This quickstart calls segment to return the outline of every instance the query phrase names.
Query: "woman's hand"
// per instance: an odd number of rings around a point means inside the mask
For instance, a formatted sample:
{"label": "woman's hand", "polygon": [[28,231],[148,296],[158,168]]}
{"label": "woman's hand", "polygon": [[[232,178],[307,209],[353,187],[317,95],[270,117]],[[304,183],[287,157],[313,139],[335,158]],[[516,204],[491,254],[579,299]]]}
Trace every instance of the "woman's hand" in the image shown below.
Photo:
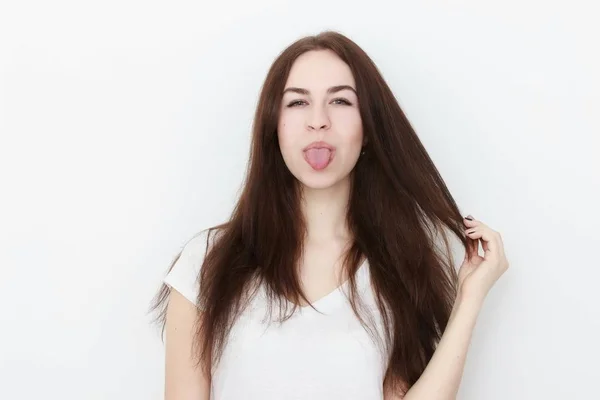
{"label": "woman's hand", "polygon": [[[482,302],[493,285],[508,268],[509,264],[505,255],[501,235],[480,221],[476,220],[470,215],[463,220],[469,244],[463,263],[460,268],[458,274],[459,283],[458,288],[458,294],[464,298],[474,298]],[[481,241],[484,252],[483,257],[479,255],[479,241]]]}

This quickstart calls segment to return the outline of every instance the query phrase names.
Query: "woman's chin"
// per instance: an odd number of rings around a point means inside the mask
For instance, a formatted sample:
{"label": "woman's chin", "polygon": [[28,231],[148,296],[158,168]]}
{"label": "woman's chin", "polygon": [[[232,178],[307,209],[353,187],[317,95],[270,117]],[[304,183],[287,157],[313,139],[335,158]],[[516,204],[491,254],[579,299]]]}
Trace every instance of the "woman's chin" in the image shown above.
{"label": "woman's chin", "polygon": [[335,186],[345,179],[336,174],[329,174],[325,173],[316,176],[313,174],[311,174],[299,177],[298,179],[303,186],[308,189],[318,190],[327,189]]}

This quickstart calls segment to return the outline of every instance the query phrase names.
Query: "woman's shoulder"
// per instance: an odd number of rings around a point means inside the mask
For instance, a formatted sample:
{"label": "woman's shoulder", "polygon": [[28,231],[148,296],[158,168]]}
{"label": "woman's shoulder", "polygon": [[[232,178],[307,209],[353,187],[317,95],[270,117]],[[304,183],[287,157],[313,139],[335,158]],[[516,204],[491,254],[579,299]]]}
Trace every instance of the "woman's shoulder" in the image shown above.
{"label": "woman's shoulder", "polygon": [[182,257],[185,254],[189,256],[195,254],[206,253],[210,246],[214,244],[218,231],[214,228],[207,228],[199,231],[187,239],[183,246],[181,250]]}
{"label": "woman's shoulder", "polygon": [[211,247],[214,243],[220,231],[219,227],[210,227],[202,230],[196,233],[184,243],[178,255],[173,263],[164,279],[164,283],[177,290],[189,300],[195,303],[198,295],[200,272],[206,256]]}

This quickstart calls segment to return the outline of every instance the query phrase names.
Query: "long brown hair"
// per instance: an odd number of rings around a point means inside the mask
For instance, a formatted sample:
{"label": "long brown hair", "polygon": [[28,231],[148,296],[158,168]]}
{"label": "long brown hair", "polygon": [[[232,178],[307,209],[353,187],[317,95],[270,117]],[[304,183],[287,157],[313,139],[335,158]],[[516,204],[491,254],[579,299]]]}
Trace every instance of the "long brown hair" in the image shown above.
{"label": "long brown hair", "polygon": [[[274,61],[263,85],[254,118],[251,151],[243,190],[228,222],[210,229],[216,235],[204,259],[199,278],[201,284],[197,301],[202,305],[197,322],[197,361],[208,374],[222,353],[227,335],[245,303],[244,294],[256,277],[264,285],[271,300],[279,301],[280,309],[290,301],[295,305],[308,301],[301,290],[297,266],[302,253],[306,226],[300,210],[300,185],[287,168],[279,150],[277,128],[282,92],[292,65],[297,57],[310,50],[332,50],[349,66],[355,79],[364,133],[368,143],[354,170],[346,221],[354,238],[345,257],[345,265],[351,287],[355,288],[354,275],[363,256],[368,259],[372,285],[389,339],[389,361],[385,383],[396,390],[404,391],[415,383],[426,367],[447,324],[457,292],[457,274],[453,264],[447,229],[453,232],[467,250],[470,245],[464,233],[461,213],[438,171],[373,61],[356,43],[338,32],[326,31],[317,35],[301,38],[285,49]],[[169,287],[163,284],[152,305],[151,311],[159,310],[157,319],[164,330]],[[285,306],[287,318],[295,311],[296,306],[289,312]],[[442,239],[442,247],[437,246],[436,237]],[[356,313],[353,289],[351,300]]]}

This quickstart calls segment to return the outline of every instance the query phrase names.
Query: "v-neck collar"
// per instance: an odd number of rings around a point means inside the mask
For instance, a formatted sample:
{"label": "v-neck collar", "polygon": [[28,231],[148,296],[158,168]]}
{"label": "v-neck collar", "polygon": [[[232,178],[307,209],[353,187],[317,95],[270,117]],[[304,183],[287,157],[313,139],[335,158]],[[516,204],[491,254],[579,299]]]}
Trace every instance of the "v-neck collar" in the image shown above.
{"label": "v-neck collar", "polygon": [[[303,314],[320,312],[325,313],[331,312],[333,308],[343,300],[346,300],[346,291],[350,284],[350,279],[348,278],[340,285],[327,294],[317,300],[313,301],[312,305],[297,306],[297,309]],[[355,275],[357,288],[359,293],[368,277],[368,260],[366,257],[358,268]]]}

